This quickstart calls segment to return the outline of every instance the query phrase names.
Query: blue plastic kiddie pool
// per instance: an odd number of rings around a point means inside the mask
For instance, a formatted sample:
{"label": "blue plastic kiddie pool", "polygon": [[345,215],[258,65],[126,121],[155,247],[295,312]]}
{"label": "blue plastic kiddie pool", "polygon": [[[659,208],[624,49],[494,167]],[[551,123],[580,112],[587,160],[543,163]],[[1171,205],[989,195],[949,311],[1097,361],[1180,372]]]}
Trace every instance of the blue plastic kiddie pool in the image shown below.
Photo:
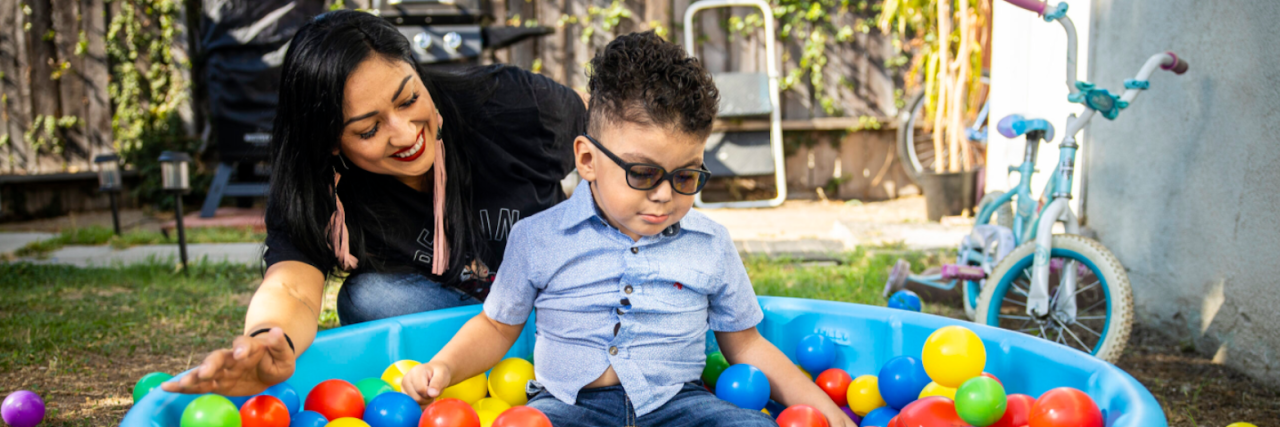
{"label": "blue plastic kiddie pool", "polygon": [[[852,377],[876,373],[890,358],[901,355],[920,356],[925,339],[935,330],[946,325],[962,325],[974,331],[984,340],[987,352],[986,371],[998,376],[1009,393],[1021,393],[1036,397],[1053,388],[1067,386],[1087,392],[1101,408],[1108,427],[1167,427],[1167,421],[1157,401],[1139,382],[1115,366],[1078,351],[1023,334],[937,316],[864,305],[792,298],[759,297],[765,316],[758,328],[762,335],[795,360],[793,353],[800,338],[816,332],[835,340],[838,352],[834,366],[846,370]],[[294,376],[288,381],[303,398],[317,383],[336,378],[352,382],[379,375],[392,363],[406,358],[425,362],[441,349],[462,325],[482,309],[478,305],[398,317],[320,332],[310,348],[298,361]],[[185,406],[197,396],[172,394],[156,389],[126,413],[122,427],[177,427]],[[527,357],[533,353],[534,331],[532,318],[507,357]]]}

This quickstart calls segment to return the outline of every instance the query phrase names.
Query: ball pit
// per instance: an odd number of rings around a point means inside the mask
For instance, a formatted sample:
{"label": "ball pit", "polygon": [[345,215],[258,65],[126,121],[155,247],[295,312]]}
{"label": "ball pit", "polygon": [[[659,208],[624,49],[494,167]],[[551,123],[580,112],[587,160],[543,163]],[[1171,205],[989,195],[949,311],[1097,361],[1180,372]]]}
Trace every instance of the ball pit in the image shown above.
{"label": "ball pit", "polygon": [[[926,339],[943,326],[964,325],[980,338],[987,354],[981,369],[1001,378],[1012,402],[1020,394],[1038,396],[1057,387],[1071,387],[1085,392],[1106,416],[1105,427],[1168,426],[1162,411],[1150,393],[1119,368],[1073,350],[1022,334],[919,313],[843,303],[784,298],[760,297],[760,303],[766,317],[758,327],[760,333],[796,362],[794,351],[802,338],[816,333],[828,337],[836,346],[835,366],[854,376],[876,375],[889,360],[901,356],[921,357]],[[478,305],[418,314],[323,331],[299,361],[294,375],[287,383],[304,399],[322,380],[339,379],[350,382],[381,375],[388,366],[401,359],[429,360],[464,323],[480,311]],[[157,389],[147,395],[127,413],[122,425],[133,427],[177,426],[184,408],[199,396],[171,394]],[[533,318],[506,357],[527,357],[533,352],[534,324]],[[1010,403],[1006,415],[1017,406]],[[493,427],[502,427],[495,419]]]}

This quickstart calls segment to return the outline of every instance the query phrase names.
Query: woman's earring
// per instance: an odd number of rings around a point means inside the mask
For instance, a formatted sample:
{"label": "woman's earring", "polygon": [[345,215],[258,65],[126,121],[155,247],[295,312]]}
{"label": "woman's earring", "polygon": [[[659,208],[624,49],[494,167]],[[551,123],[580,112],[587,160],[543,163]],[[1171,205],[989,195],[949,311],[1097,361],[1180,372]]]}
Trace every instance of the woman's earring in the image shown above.
{"label": "woman's earring", "polygon": [[340,154],[336,156],[342,164],[344,168],[344,170],[350,170],[350,169],[345,162],[342,155]]}

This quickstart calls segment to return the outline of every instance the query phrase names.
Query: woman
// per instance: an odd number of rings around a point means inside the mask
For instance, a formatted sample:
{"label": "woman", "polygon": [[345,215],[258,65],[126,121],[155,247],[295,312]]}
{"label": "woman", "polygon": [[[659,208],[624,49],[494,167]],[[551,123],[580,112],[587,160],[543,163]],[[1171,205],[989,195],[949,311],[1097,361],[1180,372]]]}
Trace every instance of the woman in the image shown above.
{"label": "woman", "polygon": [[489,270],[500,267],[507,233],[513,223],[565,199],[560,183],[572,166],[571,140],[584,131],[586,119],[583,101],[577,93],[546,78],[513,68],[496,66],[449,74],[417,70],[408,41],[388,22],[363,12],[337,11],[319,16],[296,33],[284,61],[272,146],[274,157],[268,208],[267,271],[246,315],[245,335],[235,338],[231,348],[213,351],[193,374],[163,387],[170,392],[250,395],[291,377],[296,357],[305,351],[315,337],[325,281],[335,271],[347,273],[336,303],[342,325],[480,302],[488,292]]}

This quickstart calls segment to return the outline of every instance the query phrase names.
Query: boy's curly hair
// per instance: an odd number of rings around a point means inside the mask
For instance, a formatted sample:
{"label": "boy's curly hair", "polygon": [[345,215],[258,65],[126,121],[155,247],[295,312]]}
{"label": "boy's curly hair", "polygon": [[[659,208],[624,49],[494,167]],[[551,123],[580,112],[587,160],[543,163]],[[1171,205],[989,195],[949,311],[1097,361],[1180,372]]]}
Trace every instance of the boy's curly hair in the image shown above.
{"label": "boy's curly hair", "polygon": [[705,138],[709,135],[718,109],[719,95],[711,76],[696,58],[689,57],[681,46],[666,41],[651,31],[620,36],[611,42],[591,60],[589,82],[590,97],[588,111],[590,132],[598,135],[602,125],[625,122],[662,127]]}

